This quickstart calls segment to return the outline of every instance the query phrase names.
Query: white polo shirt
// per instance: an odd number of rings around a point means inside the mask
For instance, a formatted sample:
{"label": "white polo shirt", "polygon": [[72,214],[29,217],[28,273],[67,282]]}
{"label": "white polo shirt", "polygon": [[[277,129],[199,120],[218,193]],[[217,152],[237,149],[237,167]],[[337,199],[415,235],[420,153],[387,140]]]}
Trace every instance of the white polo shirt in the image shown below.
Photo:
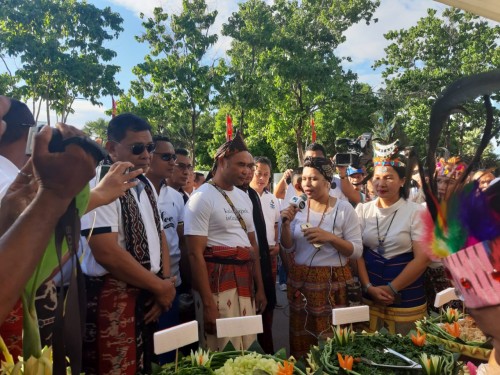
{"label": "white polo shirt", "polygon": [[[90,231],[93,237],[105,233],[118,233],[118,244],[125,252],[125,234],[123,226],[121,203],[118,199],[107,205],[99,207],[89,212],[83,216],[81,228],[84,236]],[[147,238],[151,265],[151,273],[158,273],[160,269],[161,240],[158,233],[154,219],[153,210],[158,210],[158,207],[152,207],[144,189],[139,189],[136,187],[131,189],[132,194],[138,205]],[[82,265],[82,269],[85,274],[89,276],[103,276],[109,272],[96,261],[91,252],[84,249]],[[155,190],[151,183],[147,180],[153,190],[156,199],[158,198]],[[95,187],[95,179],[90,182],[91,187]]]}
{"label": "white polo shirt", "polygon": [[[227,246],[232,247],[241,246],[248,247],[251,245],[247,235],[243,229],[232,209],[224,197],[215,187],[208,183],[205,183],[195,191],[188,201],[185,207],[185,235],[207,236],[207,246]],[[255,232],[253,220],[253,206],[251,201],[247,194],[238,188],[234,187],[231,191],[225,190],[230,199],[237,210],[241,215],[246,225],[248,233]]]}
{"label": "white polo shirt", "polygon": [[179,246],[179,237],[177,231],[178,225],[184,223],[184,201],[180,193],[167,185],[162,185],[158,198],[158,208],[160,212],[162,227],[165,233],[169,249],[170,259],[170,272],[172,276],[176,276],[176,287],[181,284],[180,270],[179,266],[181,257],[181,252]]}

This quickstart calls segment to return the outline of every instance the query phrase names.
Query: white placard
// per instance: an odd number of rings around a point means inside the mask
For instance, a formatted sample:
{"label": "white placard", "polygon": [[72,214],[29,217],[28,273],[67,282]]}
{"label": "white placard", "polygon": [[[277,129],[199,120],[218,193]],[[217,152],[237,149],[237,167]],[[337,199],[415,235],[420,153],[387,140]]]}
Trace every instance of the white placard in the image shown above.
{"label": "white placard", "polygon": [[456,300],[458,299],[454,288],[450,287],[436,294],[434,306],[438,308],[451,301]]}
{"label": "white placard", "polygon": [[255,315],[253,316],[237,317],[221,319],[216,319],[217,338],[230,337],[235,337],[254,334],[263,333],[262,315]]}
{"label": "white placard", "polygon": [[157,355],[168,352],[192,343],[199,340],[198,329],[198,322],[195,320],[190,322],[182,324],[160,331],[154,333],[154,351]]}
{"label": "white placard", "polygon": [[358,306],[342,308],[338,308],[332,309],[332,317],[333,325],[337,325],[354,323],[359,322],[369,321],[369,306]]}

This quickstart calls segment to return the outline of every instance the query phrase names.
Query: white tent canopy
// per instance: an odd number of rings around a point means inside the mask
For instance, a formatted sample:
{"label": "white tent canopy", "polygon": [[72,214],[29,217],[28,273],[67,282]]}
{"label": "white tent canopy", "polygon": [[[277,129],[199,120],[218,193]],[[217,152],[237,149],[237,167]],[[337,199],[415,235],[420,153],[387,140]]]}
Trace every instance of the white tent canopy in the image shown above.
{"label": "white tent canopy", "polygon": [[437,1],[454,7],[459,8],[478,15],[500,22],[500,0],[435,0]]}

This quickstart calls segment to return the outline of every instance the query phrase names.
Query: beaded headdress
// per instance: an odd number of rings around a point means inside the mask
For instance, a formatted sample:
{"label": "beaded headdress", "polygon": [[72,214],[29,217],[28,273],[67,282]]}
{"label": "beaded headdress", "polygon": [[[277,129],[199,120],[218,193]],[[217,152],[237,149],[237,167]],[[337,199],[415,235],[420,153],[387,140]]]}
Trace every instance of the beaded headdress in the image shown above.
{"label": "beaded headdress", "polygon": [[461,161],[460,157],[452,157],[446,160],[444,158],[440,158],[436,164],[436,176],[441,177],[448,177],[450,178],[459,179],[464,172],[466,171],[467,167],[465,163]]}
{"label": "beaded headdress", "polygon": [[377,112],[373,116],[376,120],[373,129],[373,153],[374,151],[373,163],[374,167],[381,166],[404,167],[405,163],[401,160],[399,152],[399,139],[393,140],[394,132],[396,123],[394,121],[390,122],[386,122],[381,114]]}

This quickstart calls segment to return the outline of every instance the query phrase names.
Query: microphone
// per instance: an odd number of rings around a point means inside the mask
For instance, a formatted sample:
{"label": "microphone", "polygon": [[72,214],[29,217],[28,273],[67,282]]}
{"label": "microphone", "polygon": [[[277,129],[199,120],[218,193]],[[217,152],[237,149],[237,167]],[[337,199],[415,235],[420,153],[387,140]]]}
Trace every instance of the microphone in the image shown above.
{"label": "microphone", "polygon": [[[295,196],[290,199],[289,204],[290,205],[296,207],[300,210],[304,209],[306,204],[307,199],[307,195],[306,194],[302,194],[299,196]],[[283,218],[282,221],[283,223],[287,221],[287,218]]]}

